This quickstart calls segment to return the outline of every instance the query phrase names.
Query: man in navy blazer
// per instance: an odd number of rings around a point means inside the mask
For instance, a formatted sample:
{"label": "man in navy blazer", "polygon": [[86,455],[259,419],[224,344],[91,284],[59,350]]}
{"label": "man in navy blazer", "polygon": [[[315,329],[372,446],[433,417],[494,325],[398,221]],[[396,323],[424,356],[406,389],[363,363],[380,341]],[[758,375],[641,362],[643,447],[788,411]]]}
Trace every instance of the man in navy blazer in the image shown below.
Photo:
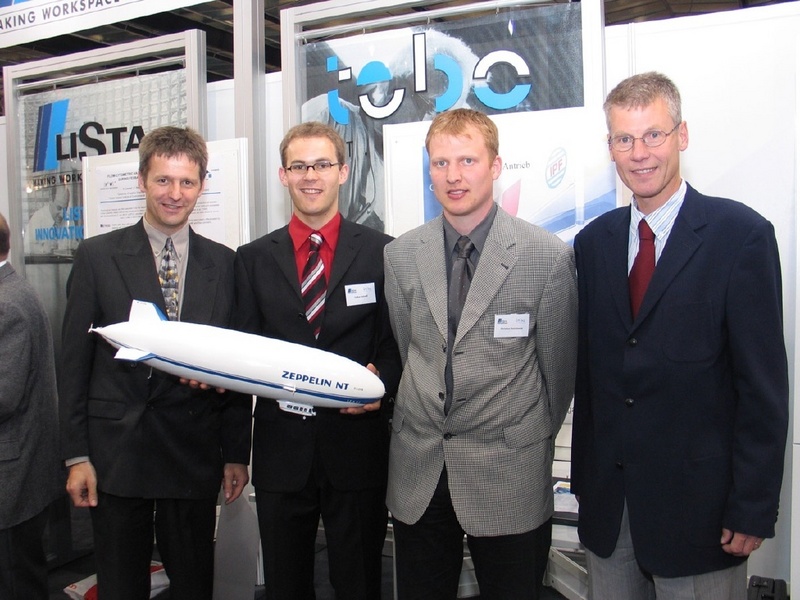
{"label": "man in navy blazer", "polygon": [[[239,248],[236,259],[236,284],[239,327],[245,331],[317,348],[344,356],[378,373],[387,391],[385,399],[359,408],[316,408],[314,417],[282,411],[274,399],[258,397],[254,415],[253,438],[253,477],[263,557],[266,597],[270,600],[313,600],[315,544],[320,515],[324,524],[331,582],[339,600],[380,600],[381,592],[382,551],[388,518],[385,502],[389,437],[386,411],[400,380],[400,357],[391,330],[384,294],[383,249],[391,237],[343,218],[339,211],[339,189],[348,177],[344,142],[337,132],[323,123],[308,122],[289,129],[281,144],[280,179],[291,195],[293,214],[288,225]],[[314,321],[315,311],[307,311],[301,288],[313,234],[323,237],[319,253],[327,286],[321,319]]]}
{"label": "man in navy blazer", "polygon": [[90,326],[102,326],[127,320],[132,300],[152,301],[167,315],[167,307],[157,268],[171,243],[177,276],[177,320],[223,327],[231,326],[234,312],[233,250],[195,233],[187,222],[204,185],[208,158],[205,141],[193,130],[167,126],[149,132],[140,143],[139,187],[146,197],[145,216],[134,225],[84,240],[79,246],[68,282],[59,385],[62,420],[63,455],[69,468],[67,489],[75,505],[91,509],[100,600],[146,600],[150,594],[150,565],[155,530],[159,553],[170,580],[170,599],[211,600],[213,588],[213,546],[217,498],[222,484],[227,502],[237,499],[248,480],[252,399],[246,395],[194,389],[173,377],[144,365],[115,359],[116,350],[89,330]]}
{"label": "man in navy blazer", "polygon": [[[633,193],[631,206],[610,211],[589,224],[575,239],[579,289],[579,360],[573,428],[572,489],[580,498],[579,535],[587,550],[591,598],[600,599],[679,598],[730,600],[746,598],[746,558],[775,532],[788,420],[788,374],[783,334],[781,272],[773,225],[741,203],[699,194],[680,177],[679,154],[688,146],[688,129],[681,116],[679,91],[665,75],[647,72],[622,81],[605,100],[610,152],[620,178]],[[655,267],[637,313],[630,303],[628,275],[649,246],[646,232],[639,240],[640,220],[654,233]]]}

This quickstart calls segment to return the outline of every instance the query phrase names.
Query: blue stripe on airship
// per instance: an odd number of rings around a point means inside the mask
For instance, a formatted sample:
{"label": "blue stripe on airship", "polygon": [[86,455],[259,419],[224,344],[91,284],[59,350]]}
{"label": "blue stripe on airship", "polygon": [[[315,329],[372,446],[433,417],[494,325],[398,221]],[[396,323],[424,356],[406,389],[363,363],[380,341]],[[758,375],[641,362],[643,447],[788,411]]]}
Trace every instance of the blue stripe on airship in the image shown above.
{"label": "blue stripe on airship", "polygon": [[[147,360],[156,360],[178,366],[196,372],[219,376],[226,379],[264,386],[264,387],[289,391],[285,386],[281,385],[220,372],[202,368],[155,355],[153,355]],[[293,393],[299,393],[322,399],[327,399],[357,405],[365,404],[378,399],[364,399],[364,401],[360,401],[347,397],[297,388]],[[295,400],[299,403],[303,400]],[[200,377],[198,381],[203,380]]]}

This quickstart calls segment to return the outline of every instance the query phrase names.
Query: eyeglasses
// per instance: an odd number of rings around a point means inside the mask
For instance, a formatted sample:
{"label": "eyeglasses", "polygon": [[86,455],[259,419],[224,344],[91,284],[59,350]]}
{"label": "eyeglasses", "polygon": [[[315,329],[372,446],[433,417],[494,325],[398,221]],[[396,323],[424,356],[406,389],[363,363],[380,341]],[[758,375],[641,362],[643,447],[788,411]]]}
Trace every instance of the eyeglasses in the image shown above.
{"label": "eyeglasses", "polygon": [[648,130],[643,136],[639,138],[626,134],[613,137],[609,137],[608,142],[609,146],[614,150],[620,152],[625,152],[629,151],[633,148],[634,144],[637,139],[642,140],[645,146],[652,148],[658,147],[664,144],[668,136],[674,132],[680,125],[679,122],[671,131],[667,132],[659,130]]}
{"label": "eyeglasses", "polygon": [[317,173],[327,173],[332,167],[340,165],[342,163],[326,161],[319,161],[308,165],[299,163],[290,165],[285,167],[285,170],[296,175],[305,175],[309,169],[313,169]]}

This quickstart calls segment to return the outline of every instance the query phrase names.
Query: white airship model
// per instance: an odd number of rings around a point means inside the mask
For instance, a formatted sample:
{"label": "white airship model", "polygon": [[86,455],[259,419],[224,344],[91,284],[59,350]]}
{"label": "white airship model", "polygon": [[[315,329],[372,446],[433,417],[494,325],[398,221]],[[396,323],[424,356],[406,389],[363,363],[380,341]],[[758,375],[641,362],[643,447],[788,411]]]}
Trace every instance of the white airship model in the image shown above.
{"label": "white airship model", "polygon": [[365,367],[345,357],[311,347],[213,326],[168,320],[153,303],[133,300],[128,321],[90,329],[118,349],[115,359],[148,364],[157,369],[179,377],[202,382],[214,387],[275,399],[283,410],[305,416],[315,416],[314,407],[344,408],[361,406],[381,399],[386,391],[380,379]]}

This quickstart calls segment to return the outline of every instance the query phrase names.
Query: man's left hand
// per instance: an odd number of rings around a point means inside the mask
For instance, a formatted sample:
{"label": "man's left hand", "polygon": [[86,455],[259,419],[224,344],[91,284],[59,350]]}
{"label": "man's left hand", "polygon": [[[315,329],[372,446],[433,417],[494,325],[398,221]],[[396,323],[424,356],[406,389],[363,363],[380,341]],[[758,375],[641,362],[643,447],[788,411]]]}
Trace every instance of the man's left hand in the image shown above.
{"label": "man's left hand", "polygon": [[226,463],[224,466],[223,489],[226,504],[230,504],[240,496],[245,486],[249,481],[249,475],[247,465],[235,463]]}
{"label": "man's left hand", "polygon": [[[356,407],[349,407],[340,409],[340,413],[344,414],[357,415],[379,410],[381,405],[381,400]],[[379,376],[379,372],[375,366],[371,363],[365,366],[368,370],[377,376]]]}
{"label": "man's left hand", "polygon": [[747,557],[761,546],[763,539],[758,537],[736,532],[723,528],[721,541],[722,549],[726,552],[735,556],[743,557]]}

